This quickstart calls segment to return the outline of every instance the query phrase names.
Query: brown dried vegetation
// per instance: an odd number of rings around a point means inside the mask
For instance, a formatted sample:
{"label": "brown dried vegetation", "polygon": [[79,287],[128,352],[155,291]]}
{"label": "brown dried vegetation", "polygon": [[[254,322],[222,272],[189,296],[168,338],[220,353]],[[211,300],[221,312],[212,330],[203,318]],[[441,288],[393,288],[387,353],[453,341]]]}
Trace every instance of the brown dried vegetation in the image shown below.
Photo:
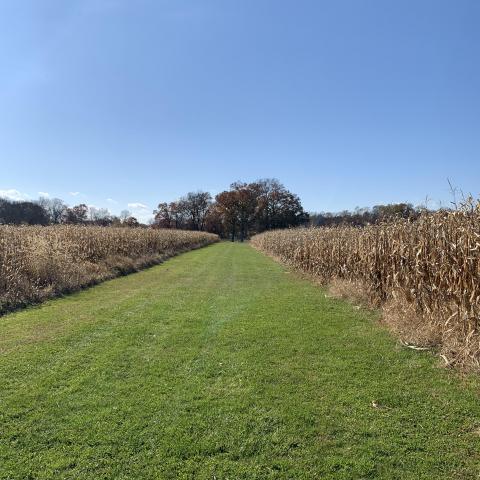
{"label": "brown dried vegetation", "polygon": [[382,307],[385,322],[405,341],[419,345],[439,346],[445,364],[480,368],[480,202],[463,209],[422,214],[416,221],[398,220],[378,225],[371,225],[363,228],[341,227],[270,231],[254,237],[251,242],[256,248],[278,258],[285,263],[315,276],[324,285],[333,284],[332,292],[338,295],[365,299],[370,305]]}
{"label": "brown dried vegetation", "polygon": [[203,246],[218,240],[216,235],[200,232],[173,230],[163,230],[83,226],[0,226],[0,313],[62,293],[74,290],[157,263],[168,257],[184,251]]}

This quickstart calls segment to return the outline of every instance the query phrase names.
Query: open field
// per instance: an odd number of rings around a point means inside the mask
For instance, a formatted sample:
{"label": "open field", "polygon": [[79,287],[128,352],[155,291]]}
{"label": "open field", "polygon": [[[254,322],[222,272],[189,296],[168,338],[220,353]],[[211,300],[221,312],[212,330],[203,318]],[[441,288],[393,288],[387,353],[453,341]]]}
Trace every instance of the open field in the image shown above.
{"label": "open field", "polygon": [[143,229],[64,225],[44,227],[40,226],[8,226],[0,225],[0,314],[10,309],[49,298],[60,293],[72,291],[126,273],[151,265],[178,253],[203,246],[218,240],[218,236],[202,232]]}
{"label": "open field", "polygon": [[437,366],[438,359],[429,353],[400,348],[385,330],[375,324],[376,316],[324,295],[323,291],[246,245],[221,243],[178,256],[150,269],[109,281],[95,287],[2,317],[0,324],[0,479],[351,479],[477,479],[480,468],[480,422],[479,381],[472,377],[461,378]]}
{"label": "open field", "polygon": [[297,269],[311,274],[323,284],[331,286],[334,294],[360,301],[376,307],[383,306],[384,319],[397,334],[407,341],[422,345],[439,346],[445,362],[451,365],[464,366],[480,370],[480,203],[474,208],[463,211],[424,213],[414,223],[402,220],[360,228],[345,226],[331,228],[280,230],[266,232],[253,238],[251,243],[258,249]]}

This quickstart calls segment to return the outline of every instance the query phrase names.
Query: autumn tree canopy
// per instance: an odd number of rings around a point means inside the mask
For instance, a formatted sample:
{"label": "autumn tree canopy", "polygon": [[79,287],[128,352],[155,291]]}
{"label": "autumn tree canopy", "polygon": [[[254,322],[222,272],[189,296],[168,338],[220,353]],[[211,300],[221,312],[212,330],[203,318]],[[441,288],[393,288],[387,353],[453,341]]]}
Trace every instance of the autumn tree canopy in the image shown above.
{"label": "autumn tree canopy", "polygon": [[252,234],[270,229],[291,227],[303,224],[308,221],[308,214],[304,211],[298,196],[290,192],[279,182],[273,179],[264,179],[252,183],[236,182],[230,185],[230,189],[217,194],[213,200],[208,192],[192,192],[174,202],[168,203],[160,203],[155,211],[154,225],[158,228],[179,228],[197,230],[205,230],[228,238],[244,240]]}

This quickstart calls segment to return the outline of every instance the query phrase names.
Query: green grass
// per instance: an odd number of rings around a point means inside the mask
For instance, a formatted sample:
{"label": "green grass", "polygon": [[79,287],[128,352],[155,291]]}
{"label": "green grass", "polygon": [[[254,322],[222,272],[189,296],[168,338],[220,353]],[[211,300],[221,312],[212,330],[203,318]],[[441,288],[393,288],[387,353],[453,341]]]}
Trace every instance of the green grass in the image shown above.
{"label": "green grass", "polygon": [[87,290],[0,318],[0,479],[332,479],[480,479],[480,420],[479,383],[472,377],[464,379],[439,367],[433,354],[400,348],[370,313],[359,311],[346,303],[327,298],[319,288],[299,278],[246,245],[223,243],[185,254],[143,272],[119,278]]}

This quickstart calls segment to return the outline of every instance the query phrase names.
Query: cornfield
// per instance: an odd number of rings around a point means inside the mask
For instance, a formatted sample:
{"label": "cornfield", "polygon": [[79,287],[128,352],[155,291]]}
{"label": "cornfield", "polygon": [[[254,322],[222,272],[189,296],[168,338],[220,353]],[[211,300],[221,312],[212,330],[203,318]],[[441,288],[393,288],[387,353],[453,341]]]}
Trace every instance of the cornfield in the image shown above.
{"label": "cornfield", "polygon": [[187,231],[120,228],[85,226],[0,226],[0,313],[16,307],[38,301],[60,293],[75,290],[94,283],[156,263],[167,257],[183,251],[203,246],[218,241],[218,236],[206,233]]}
{"label": "cornfield", "polygon": [[414,222],[400,220],[360,228],[344,226],[338,227],[271,231],[255,236],[252,240],[253,246],[285,263],[312,275],[325,285],[338,284],[349,287],[352,294],[366,298],[370,304],[382,307],[385,321],[406,341],[439,347],[440,353],[447,365],[457,364],[480,368],[480,204],[468,209],[426,213]]}

